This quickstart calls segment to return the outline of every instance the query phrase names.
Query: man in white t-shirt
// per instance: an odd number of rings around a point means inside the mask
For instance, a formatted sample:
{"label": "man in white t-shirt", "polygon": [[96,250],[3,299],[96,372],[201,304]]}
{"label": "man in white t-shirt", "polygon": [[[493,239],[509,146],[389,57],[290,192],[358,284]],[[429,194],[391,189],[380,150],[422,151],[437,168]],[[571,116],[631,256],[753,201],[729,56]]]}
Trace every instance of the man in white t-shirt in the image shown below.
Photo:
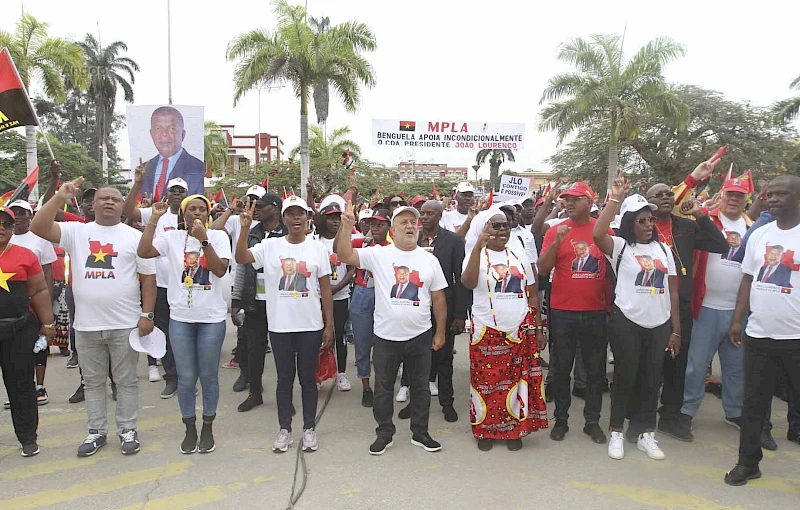
{"label": "man in white t-shirt", "polygon": [[[165,388],[161,393],[161,398],[165,399],[173,397],[177,391],[177,372],[171,345],[169,341],[169,328],[170,310],[167,298],[167,289],[168,275],[170,268],[168,259],[162,257],[155,260],[157,289],[157,294],[154,315],[155,325],[167,335],[167,350],[161,361],[164,371]],[[187,195],[188,185],[181,177],[170,179],[167,185],[164,197],[169,205],[167,212],[159,219],[154,235],[155,240],[166,232],[178,229],[178,218],[181,203]],[[139,208],[137,204],[139,194],[144,178],[146,166],[142,165],[136,168],[133,185],[126,198],[123,208],[123,215],[143,225],[147,224],[152,216],[152,207]],[[161,379],[155,359],[148,355],[148,378],[150,382],[157,382]]]}
{"label": "man in white t-shirt", "polygon": [[153,330],[153,311],[156,298],[155,264],[136,255],[141,233],[133,228],[121,223],[123,200],[119,191],[112,187],[101,187],[95,193],[93,203],[96,221],[88,223],[70,222],[58,223],[54,221],[57,212],[74,197],[83,177],[63,185],[54,197],[44,204],[31,223],[31,231],[49,241],[60,245],[70,254],[73,291],[76,307],[74,326],[80,365],[85,383],[85,396],[89,434],[78,450],[78,456],[90,456],[106,444],[108,431],[106,407],[106,383],[110,363],[112,375],[117,386],[116,420],[122,453],[127,455],[137,453],[140,447],[136,426],[139,403],[137,372],[138,353],[129,344],[129,335],[137,329],[140,336],[149,335]]}
{"label": "man in white t-shirt", "polygon": [[[419,211],[412,207],[398,207],[392,216],[390,233],[394,244],[352,249],[350,233],[356,219],[348,202],[341,218],[342,225],[336,238],[336,252],[341,262],[368,270],[372,273],[375,284],[374,350],[373,357],[376,378],[373,411],[377,424],[377,439],[370,447],[370,454],[381,456],[391,444],[396,429],[392,421],[394,384],[401,362],[410,379],[412,444],[432,452],[441,450],[441,444],[433,440],[428,433],[428,425],[431,395],[428,381],[431,363],[431,340],[433,336],[433,349],[438,351],[444,346],[447,314],[447,305],[444,290],[448,285],[436,256],[417,246]],[[392,288],[405,279],[408,271],[408,284],[417,287],[415,299],[392,297]],[[432,333],[431,306],[436,320],[436,332]]]}
{"label": "man in white t-shirt", "polygon": [[468,182],[460,182],[456,188],[456,195],[457,209],[444,212],[440,224],[440,226],[446,229],[459,234],[463,238],[465,237],[472,219],[476,211],[470,216],[470,210],[474,204],[474,187]]}
{"label": "man in white t-shirt", "polygon": [[[31,232],[29,228],[33,213],[31,205],[26,200],[17,200],[8,205],[15,215],[14,234],[8,244],[21,246],[29,249],[36,255],[42,269],[52,301],[54,295],[53,290],[53,279],[52,264],[57,258],[52,244]],[[41,351],[35,355],[35,369],[37,404],[44,405],[48,403],[48,395],[44,385],[45,374],[49,352],[49,348]]]}
{"label": "man in white t-shirt", "polygon": [[[744,393],[738,463],[725,477],[726,484],[737,486],[746,484],[748,480],[760,477],[759,463],[763,457],[760,442],[767,407],[773,396],[777,372],[782,366],[789,376],[790,401],[800,402],[800,276],[800,176],[785,175],[771,180],[767,193],[769,212],[777,220],[754,231],[749,237],[742,266],[743,276],[738,291],[735,310],[729,333],[730,342],[744,349]],[[765,265],[769,265],[772,251],[779,246],[783,249],[776,265],[789,277],[775,284],[766,278],[758,279]],[[743,335],[741,326],[746,317],[747,325]]]}

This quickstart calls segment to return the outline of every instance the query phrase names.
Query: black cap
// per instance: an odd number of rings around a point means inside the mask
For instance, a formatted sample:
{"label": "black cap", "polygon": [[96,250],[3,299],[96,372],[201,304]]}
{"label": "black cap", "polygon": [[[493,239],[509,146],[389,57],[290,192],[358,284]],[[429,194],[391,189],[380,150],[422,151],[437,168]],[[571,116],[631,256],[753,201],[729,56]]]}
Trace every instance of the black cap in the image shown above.
{"label": "black cap", "polygon": [[373,211],[371,218],[385,221],[390,222],[392,216],[391,212],[387,209],[377,209]]}
{"label": "black cap", "polygon": [[282,201],[280,197],[276,194],[268,192],[256,201],[256,205],[263,206],[274,206],[280,208],[282,207]]}
{"label": "black cap", "polygon": [[90,187],[83,191],[82,195],[81,196],[81,200],[83,200],[91,196],[92,197],[94,196],[97,190],[98,189],[94,187]]}
{"label": "black cap", "polygon": [[342,209],[340,205],[336,202],[332,202],[320,210],[320,214],[323,215],[339,213],[342,213]]}

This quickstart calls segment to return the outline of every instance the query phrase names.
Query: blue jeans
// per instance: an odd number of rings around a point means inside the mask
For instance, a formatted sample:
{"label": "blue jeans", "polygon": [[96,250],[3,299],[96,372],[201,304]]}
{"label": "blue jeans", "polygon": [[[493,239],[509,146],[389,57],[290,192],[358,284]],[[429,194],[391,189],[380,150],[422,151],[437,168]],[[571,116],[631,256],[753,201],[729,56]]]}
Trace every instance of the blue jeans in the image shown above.
{"label": "blue jeans", "polygon": [[688,355],[683,402],[681,413],[694,417],[699,409],[705,394],[706,375],[715,353],[719,352],[722,374],[722,404],[726,417],[731,418],[741,417],[742,411],[744,388],[743,348],[734,346],[729,342],[728,331],[732,323],[734,310],[716,310],[702,306],[698,318],[694,323]]}
{"label": "blue jeans", "polygon": [[373,345],[373,333],[375,302],[375,288],[368,288],[355,284],[350,303],[350,319],[353,327],[357,373],[358,379],[369,379],[371,372],[370,357]]}
{"label": "blue jeans", "polygon": [[178,400],[181,413],[184,418],[196,417],[196,384],[199,376],[202,389],[203,416],[215,416],[219,397],[218,369],[220,361],[221,350],[226,330],[226,321],[215,323],[186,323],[170,319],[169,335],[177,369],[178,381]]}

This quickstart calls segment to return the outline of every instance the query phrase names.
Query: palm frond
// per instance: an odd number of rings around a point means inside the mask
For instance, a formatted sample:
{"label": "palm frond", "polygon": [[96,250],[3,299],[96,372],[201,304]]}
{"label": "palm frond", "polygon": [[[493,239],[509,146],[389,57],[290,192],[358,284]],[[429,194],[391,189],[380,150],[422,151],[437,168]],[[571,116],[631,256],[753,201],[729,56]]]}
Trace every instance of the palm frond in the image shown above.
{"label": "palm frond", "polygon": [[800,75],[798,75],[790,84],[790,88],[800,90]]}
{"label": "palm frond", "polygon": [[800,118],[800,97],[795,97],[776,102],[772,108],[772,113],[776,123],[781,124],[788,123]]}
{"label": "palm frond", "polygon": [[571,64],[576,67],[582,72],[591,74],[597,77],[601,77],[607,75],[608,64],[603,55],[597,48],[583,38],[577,37],[559,46],[557,55],[557,59]]}

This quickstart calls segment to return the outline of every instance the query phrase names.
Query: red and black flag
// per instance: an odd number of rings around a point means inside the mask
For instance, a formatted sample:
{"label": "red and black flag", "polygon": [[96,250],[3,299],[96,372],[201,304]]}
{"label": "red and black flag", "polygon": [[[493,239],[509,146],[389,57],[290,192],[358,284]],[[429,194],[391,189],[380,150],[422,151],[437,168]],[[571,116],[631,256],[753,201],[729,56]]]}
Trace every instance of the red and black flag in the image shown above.
{"label": "red and black flag", "polygon": [[38,181],[39,167],[37,166],[23,181],[16,189],[5,194],[0,199],[0,205],[18,200],[28,201],[32,191],[37,187]]}
{"label": "red and black flag", "polygon": [[224,189],[220,189],[216,195],[215,196],[213,200],[216,204],[219,204],[225,208],[229,208],[229,204],[225,194]]}
{"label": "red and black flag", "polygon": [[400,121],[399,124],[399,130],[402,131],[411,131],[411,132],[415,131],[415,121]]}
{"label": "red and black flag", "polygon": [[13,128],[23,126],[38,126],[38,121],[29,98],[7,48],[1,48],[0,53],[0,132]]}

